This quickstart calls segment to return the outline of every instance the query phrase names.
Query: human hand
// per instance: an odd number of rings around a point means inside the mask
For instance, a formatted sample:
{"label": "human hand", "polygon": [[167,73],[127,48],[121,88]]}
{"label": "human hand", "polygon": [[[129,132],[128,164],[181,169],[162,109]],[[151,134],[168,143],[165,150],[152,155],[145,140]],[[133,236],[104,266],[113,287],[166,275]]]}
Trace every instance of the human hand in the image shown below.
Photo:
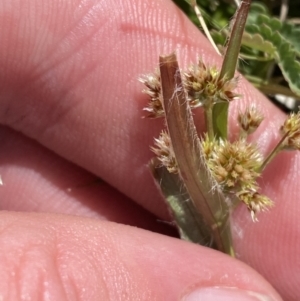
{"label": "human hand", "polygon": [[[300,300],[299,279],[299,206],[296,200],[300,190],[297,185],[299,156],[293,153],[282,153],[267,169],[262,180],[264,193],[275,201],[275,208],[259,216],[259,223],[253,223],[245,208],[238,208],[233,217],[235,243],[238,257],[250,266],[218,252],[155,233],[123,225],[128,224],[158,232],[168,231],[137,203],[163,220],[169,220],[168,213],[150,175],[147,164],[153,155],[149,149],[164,123],[160,120],[141,120],[141,113],[147,101],[140,92],[142,88],[137,79],[140,75],[151,71],[156,67],[159,55],[177,50],[181,66],[185,66],[201,55],[205,62],[220,65],[221,60],[199,32],[169,0],[125,1],[58,1],[58,0],[1,1],[0,61],[1,65],[0,116],[1,124],[0,171],[4,184],[0,189],[2,213],[0,219],[1,232],[0,243],[1,268],[0,273],[0,294],[4,300],[74,300],[177,300],[197,289],[206,295],[191,300],[226,300],[225,292],[233,294],[227,300],[257,300],[245,291],[253,291],[280,300],[276,292],[251,266],[264,276],[280,293],[284,300]],[[254,137],[265,153],[275,144],[278,128],[285,117],[259,93],[242,79],[239,88],[244,97],[235,104],[230,116],[244,103],[257,102],[264,112],[265,120]],[[212,292],[209,299],[208,292],[213,287],[222,287]],[[227,287],[234,287],[243,291],[234,290]]]}

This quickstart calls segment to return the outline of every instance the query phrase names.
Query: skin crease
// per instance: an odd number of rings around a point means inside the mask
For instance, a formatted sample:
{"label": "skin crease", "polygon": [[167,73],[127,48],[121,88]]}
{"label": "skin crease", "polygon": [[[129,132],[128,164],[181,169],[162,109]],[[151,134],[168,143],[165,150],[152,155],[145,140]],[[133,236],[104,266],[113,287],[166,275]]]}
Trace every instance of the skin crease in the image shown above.
{"label": "skin crease", "polygon": [[[250,266],[209,249],[140,229],[166,233],[171,231],[145,210],[168,222],[170,217],[148,171],[147,164],[152,155],[148,148],[163,126],[163,121],[142,119],[141,112],[147,101],[137,80],[140,75],[152,71],[156,67],[159,55],[177,51],[180,65],[186,66],[201,56],[204,62],[220,65],[221,61],[206,40],[172,3],[166,0],[123,1],[75,1],[1,0],[0,5],[0,77],[0,118],[1,124],[0,171],[4,184],[0,189],[0,206],[4,210],[1,214],[0,254],[1,258],[0,293],[4,300],[44,300],[177,300],[192,288],[224,285],[264,293],[280,301],[277,294],[268,282],[278,291],[284,300],[299,300],[300,254],[300,226],[297,220],[300,212],[298,201],[299,155],[295,153],[285,153],[278,156],[266,170],[262,180],[262,192],[274,200],[276,206],[259,217],[259,223],[253,223],[246,209],[242,207],[236,210],[233,217],[234,235],[237,257]],[[232,106],[231,118],[248,103],[257,103],[266,117],[264,122],[252,138],[266,154],[279,138],[278,129],[285,117],[245,80],[240,79],[239,91],[244,97]],[[233,117],[231,123],[234,138],[236,131],[236,123]],[[138,228],[115,224],[108,221],[129,224]],[[195,114],[195,120],[202,118],[199,109]],[[201,130],[201,120],[195,122]],[[264,276],[265,280],[249,266]]]}

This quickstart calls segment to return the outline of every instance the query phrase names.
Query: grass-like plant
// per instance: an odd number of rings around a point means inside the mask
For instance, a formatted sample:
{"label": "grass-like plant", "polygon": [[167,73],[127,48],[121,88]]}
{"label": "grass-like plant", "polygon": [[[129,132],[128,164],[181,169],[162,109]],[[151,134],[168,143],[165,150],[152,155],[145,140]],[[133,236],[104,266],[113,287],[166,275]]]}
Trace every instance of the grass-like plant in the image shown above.
{"label": "grass-like plant", "polygon": [[[193,242],[212,247],[234,256],[234,251],[231,234],[230,215],[239,203],[245,204],[249,210],[253,221],[257,221],[257,214],[273,206],[273,202],[266,196],[261,194],[257,180],[269,162],[281,151],[288,149],[300,149],[300,114],[291,114],[279,130],[282,137],[275,148],[265,158],[261,154],[257,145],[248,141],[248,136],[254,132],[263,120],[263,116],[256,107],[252,106],[239,114],[238,121],[240,128],[239,137],[234,141],[229,141],[227,137],[228,127],[228,105],[240,97],[235,91],[238,82],[235,73],[251,0],[242,1],[235,15],[228,39],[221,69],[208,65],[200,59],[196,64],[183,71],[179,67],[175,53],[159,57],[159,70],[155,73],[142,76],[140,80],[145,86],[144,92],[149,95],[150,100],[148,105],[145,109],[146,115],[151,118],[162,117],[166,119],[166,127],[154,141],[153,151],[156,156],[149,164],[155,179],[165,198],[182,238]],[[191,110],[198,107],[202,107],[206,123],[206,132],[199,136],[196,130]],[[196,9],[196,2],[191,3]]]}

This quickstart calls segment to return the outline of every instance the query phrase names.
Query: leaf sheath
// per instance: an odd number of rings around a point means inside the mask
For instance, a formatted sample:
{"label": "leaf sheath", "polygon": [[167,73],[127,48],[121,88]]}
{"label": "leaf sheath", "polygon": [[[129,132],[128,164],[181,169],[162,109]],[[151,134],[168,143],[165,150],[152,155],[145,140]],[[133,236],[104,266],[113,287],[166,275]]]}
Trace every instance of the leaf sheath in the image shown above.
{"label": "leaf sheath", "polygon": [[219,189],[208,170],[201,151],[200,141],[195,128],[190,108],[188,104],[185,92],[183,88],[181,76],[176,56],[174,53],[170,55],[160,57],[160,69],[163,98],[163,102],[166,118],[167,125],[179,170],[179,173],[184,183],[188,193],[198,211],[203,217],[205,224],[209,227],[211,234],[218,249],[233,256],[234,254],[233,250],[229,219],[229,210],[225,197]]}

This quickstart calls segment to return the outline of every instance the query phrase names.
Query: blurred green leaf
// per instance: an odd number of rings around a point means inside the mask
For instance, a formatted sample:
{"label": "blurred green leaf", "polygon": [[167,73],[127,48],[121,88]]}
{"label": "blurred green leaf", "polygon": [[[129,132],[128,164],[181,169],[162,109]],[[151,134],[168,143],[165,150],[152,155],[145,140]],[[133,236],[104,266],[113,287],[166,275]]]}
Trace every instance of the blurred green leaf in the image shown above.
{"label": "blurred green leaf", "polygon": [[276,18],[271,18],[265,15],[259,15],[256,19],[256,24],[250,24],[246,26],[246,31],[243,42],[254,49],[263,51],[272,56],[280,68],[285,79],[288,83],[291,89],[295,94],[300,95],[300,83],[299,79],[300,71],[300,64],[298,58],[300,55],[300,43],[299,39],[300,35],[300,30],[295,26],[286,22],[282,22]]}
{"label": "blurred green leaf", "polygon": [[169,209],[182,239],[205,246],[210,246],[213,241],[210,229],[206,226],[202,216],[196,209],[185,187],[178,174],[169,173],[167,169],[161,165],[159,161],[155,158],[151,160],[150,165],[151,171],[155,179],[157,185],[161,190],[167,203]]}

